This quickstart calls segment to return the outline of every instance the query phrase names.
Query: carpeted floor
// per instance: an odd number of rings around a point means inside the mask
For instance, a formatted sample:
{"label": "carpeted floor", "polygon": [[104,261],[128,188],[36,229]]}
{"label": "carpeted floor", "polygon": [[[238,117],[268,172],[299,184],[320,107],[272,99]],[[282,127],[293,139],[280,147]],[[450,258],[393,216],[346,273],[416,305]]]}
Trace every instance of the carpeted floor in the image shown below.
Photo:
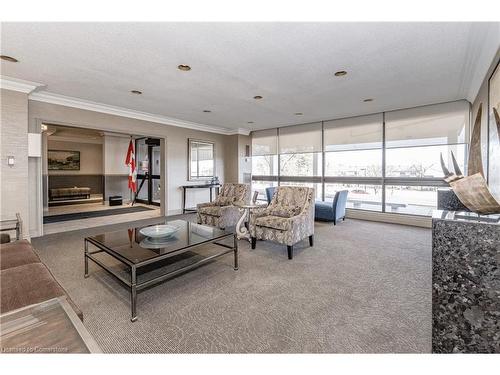
{"label": "carpeted floor", "polygon": [[[94,264],[90,264],[90,278],[83,279],[83,239],[86,235],[104,232],[103,228],[51,235],[34,239],[33,243],[41,258],[84,313],[84,323],[104,352],[171,353],[334,353],[431,352],[431,232],[427,229],[349,219],[339,225],[316,223],[315,244],[311,249],[307,240],[296,246],[294,260],[288,261],[285,247],[268,242],[258,241],[256,250],[251,250],[248,242],[240,241],[240,266],[238,272],[232,269],[232,254],[138,294],[138,322],[130,323],[130,299],[128,291]],[[122,223],[106,229],[125,228]],[[191,261],[184,256],[179,262]],[[195,215],[184,215],[192,220]]]}

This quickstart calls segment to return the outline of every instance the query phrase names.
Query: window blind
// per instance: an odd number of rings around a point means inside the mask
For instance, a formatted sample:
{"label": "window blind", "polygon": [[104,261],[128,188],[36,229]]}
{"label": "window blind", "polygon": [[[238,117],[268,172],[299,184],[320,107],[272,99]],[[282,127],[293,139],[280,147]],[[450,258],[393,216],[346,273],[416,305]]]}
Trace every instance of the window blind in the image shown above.
{"label": "window blind", "polygon": [[382,148],[383,128],[383,118],[382,114],[376,114],[374,115],[362,116],[328,121],[324,122],[324,135],[325,151],[338,151],[361,150],[375,149]]}
{"label": "window blind", "polygon": [[426,106],[395,111],[387,112],[385,117],[386,127],[386,147],[400,147],[441,145],[463,143],[468,143],[469,135],[469,103],[465,100],[453,102]]}
{"label": "window blind", "polygon": [[321,122],[313,123],[291,126],[285,127],[279,129],[279,154],[297,153],[318,152],[322,152],[322,131]]}

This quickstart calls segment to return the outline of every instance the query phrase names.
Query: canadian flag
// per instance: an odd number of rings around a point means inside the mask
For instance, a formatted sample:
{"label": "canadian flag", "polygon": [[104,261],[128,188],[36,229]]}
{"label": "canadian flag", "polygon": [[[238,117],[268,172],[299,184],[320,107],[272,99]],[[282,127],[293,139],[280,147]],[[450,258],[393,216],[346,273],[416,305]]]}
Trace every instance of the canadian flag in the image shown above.
{"label": "canadian flag", "polygon": [[136,192],[137,188],[137,182],[136,184],[137,176],[136,165],[135,158],[134,149],[132,140],[130,140],[125,163],[129,168],[128,184],[128,188],[133,192]]}

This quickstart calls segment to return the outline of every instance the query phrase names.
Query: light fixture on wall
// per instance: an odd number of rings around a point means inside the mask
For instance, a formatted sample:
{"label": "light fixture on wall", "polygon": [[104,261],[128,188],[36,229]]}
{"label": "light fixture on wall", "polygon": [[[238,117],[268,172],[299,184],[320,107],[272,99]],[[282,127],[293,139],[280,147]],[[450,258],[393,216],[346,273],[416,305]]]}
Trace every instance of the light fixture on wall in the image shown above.
{"label": "light fixture on wall", "polygon": [[189,65],[181,64],[179,66],[178,64],[178,69],[182,71],[190,71],[191,69],[191,67]]}
{"label": "light fixture on wall", "polygon": [[339,77],[347,75],[347,71],[341,70],[342,71],[338,71],[333,74],[337,77]]}
{"label": "light fixture on wall", "polygon": [[251,121],[248,121],[247,124],[253,124],[255,122]]}
{"label": "light fixture on wall", "polygon": [[375,99],[371,98],[366,98],[368,99],[364,99],[363,102],[371,102]]}
{"label": "light fixture on wall", "polygon": [[210,113],[213,111],[209,110],[206,109],[202,111],[205,113]]}
{"label": "light fixture on wall", "polygon": [[15,163],[15,157],[13,156],[7,156],[7,162],[9,167],[13,167]]}
{"label": "light fixture on wall", "polygon": [[5,61],[17,63],[19,61],[15,58],[7,55],[0,55],[0,59],[4,60]]}
{"label": "light fixture on wall", "polygon": [[293,114],[297,116],[301,116],[304,114],[301,112],[297,112]]}
{"label": "light fixture on wall", "polygon": [[253,97],[254,99],[259,100],[263,98],[262,96],[258,95],[257,95]]}
{"label": "light fixture on wall", "polygon": [[48,130],[48,126],[44,124],[41,125],[41,130],[42,132],[46,132]]}
{"label": "light fixture on wall", "polygon": [[131,93],[138,95],[141,95],[142,93],[142,91],[136,90],[131,90]]}

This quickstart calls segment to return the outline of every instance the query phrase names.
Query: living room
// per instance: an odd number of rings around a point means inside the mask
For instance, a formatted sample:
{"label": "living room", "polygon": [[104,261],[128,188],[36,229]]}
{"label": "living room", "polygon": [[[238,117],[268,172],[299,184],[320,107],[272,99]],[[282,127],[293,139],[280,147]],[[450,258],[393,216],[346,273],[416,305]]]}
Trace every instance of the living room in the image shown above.
{"label": "living room", "polygon": [[[0,360],[14,361],[12,353],[80,353],[87,353],[89,366],[108,366],[121,358],[152,369],[147,356],[115,356],[119,354],[158,354],[162,365],[182,354],[223,355],[224,368],[236,357],[252,369],[293,370],[308,370],[322,357],[327,371],[340,353],[370,370],[371,360],[358,354],[394,354],[381,368],[404,358],[406,367],[425,365],[447,368],[449,362],[436,354],[455,353],[465,367],[496,365],[499,338],[500,160],[500,21],[475,22],[466,17],[458,22],[180,22],[1,22],[1,213]],[[179,364],[200,366],[202,362],[192,355]],[[298,354],[326,354],[303,359]],[[493,356],[459,355],[489,353]]]}

